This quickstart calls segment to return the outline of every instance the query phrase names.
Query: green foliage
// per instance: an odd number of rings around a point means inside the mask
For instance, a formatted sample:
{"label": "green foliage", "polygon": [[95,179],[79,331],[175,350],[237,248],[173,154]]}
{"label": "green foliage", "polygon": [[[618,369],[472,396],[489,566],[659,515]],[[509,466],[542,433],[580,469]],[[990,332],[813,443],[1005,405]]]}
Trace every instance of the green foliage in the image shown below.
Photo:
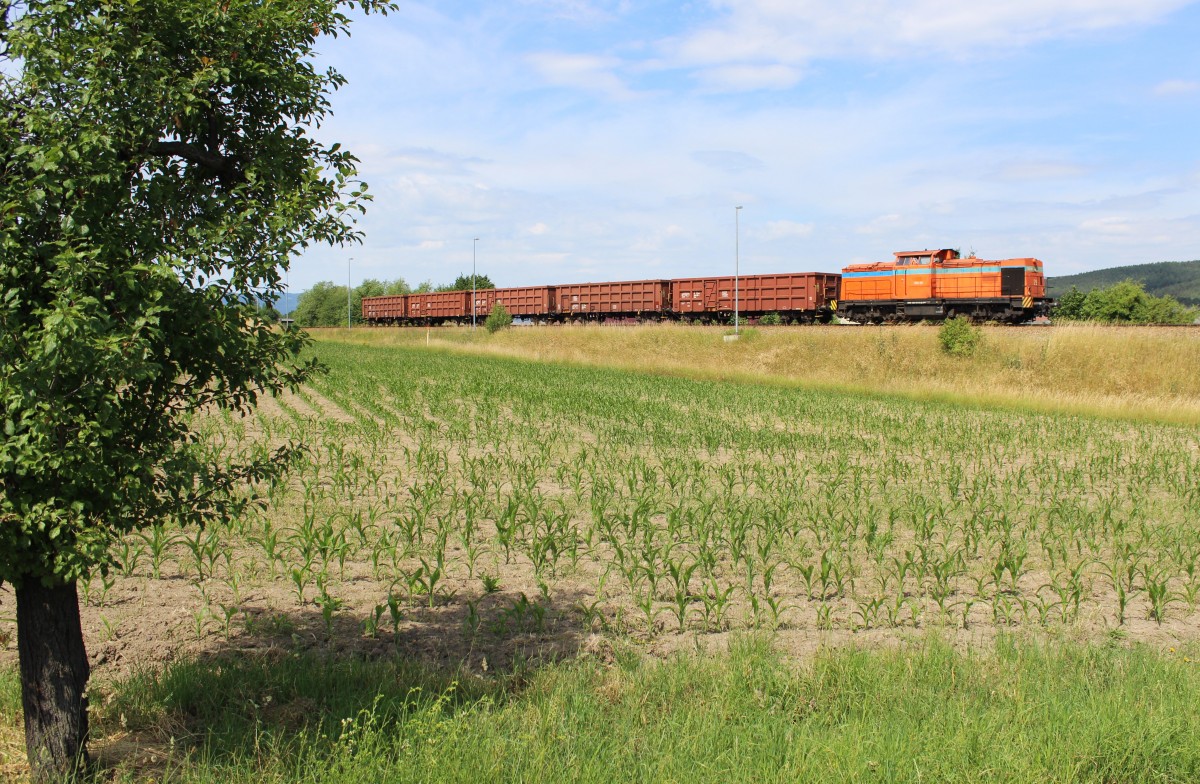
{"label": "green foliage", "polygon": [[489,333],[493,333],[511,327],[513,320],[512,316],[501,303],[497,302],[483,324]]}
{"label": "green foliage", "polygon": [[1148,294],[1158,297],[1169,295],[1186,305],[1193,306],[1200,305],[1200,260],[1177,262],[1162,262],[1147,264],[1122,266],[1073,275],[1048,278],[1048,294],[1053,297],[1060,297],[1071,287],[1079,288],[1085,295],[1094,289],[1110,287],[1126,280],[1133,280],[1143,284]]}
{"label": "green foliage", "polygon": [[364,297],[407,294],[413,292],[402,277],[392,281],[381,281],[373,279],[365,279],[351,291],[350,303],[347,302],[346,287],[327,281],[319,282],[306,291],[300,294],[296,308],[292,315],[300,327],[334,327],[347,325],[348,304],[352,324],[362,324],[362,301]]}
{"label": "green foliage", "polygon": [[381,281],[371,278],[366,278],[354,290],[354,294],[358,299],[361,307],[361,298],[366,297],[381,296],[387,293],[387,285]]}
{"label": "green foliage", "polygon": [[981,328],[971,323],[969,319],[964,316],[958,316],[944,322],[939,329],[938,338],[942,351],[948,355],[959,357],[970,357],[976,353],[982,342],[983,336]]}
{"label": "green foliage", "polygon": [[1200,313],[1199,309],[1186,307],[1169,295],[1156,297],[1146,293],[1143,283],[1132,280],[1125,280],[1107,287],[1094,289],[1084,294],[1074,287],[1062,297],[1053,314],[1056,319],[1091,321],[1111,323],[1159,324],[1187,324],[1195,320]]}
{"label": "green foliage", "polygon": [[164,519],[199,523],[236,514],[246,504],[239,487],[278,474],[287,454],[262,452],[239,462],[204,449],[193,414],[203,410],[247,411],[261,393],[296,386],[311,375],[316,364],[296,359],[307,339],[299,332],[276,330],[256,305],[258,297],[272,304],[282,292],[282,273],[298,249],[316,243],[340,245],[360,239],[352,224],[368,199],[349,152],[309,135],[329,113],[328,95],[344,82],[339,73],[311,66],[318,37],[347,33],[346,6],[385,11],[390,5],[372,0],[288,6],[179,0],[168,3],[53,2],[30,0],[0,31],[0,418],[0,581],[70,582],[110,562],[109,545],[121,534]]}
{"label": "green foliage", "polygon": [[777,313],[768,313],[761,317],[758,321],[759,324],[765,326],[777,326],[783,323],[782,317]]}
{"label": "green foliage", "polygon": [[1104,289],[1098,289],[1088,294],[1084,301],[1081,315],[1084,320],[1108,321],[1144,321],[1147,314],[1146,306],[1149,299],[1145,293],[1142,284],[1127,280]]}
{"label": "green foliage", "polygon": [[1053,312],[1054,318],[1068,320],[1079,320],[1083,318],[1083,310],[1087,295],[1073,285],[1070,290],[1059,297],[1058,303]]}
{"label": "green foliage", "polygon": [[439,292],[444,291],[450,291],[480,289],[492,289],[497,288],[487,275],[476,275],[474,278],[474,287],[472,284],[472,276],[460,274],[452,284],[446,284],[437,286],[434,290]]}
{"label": "green foliage", "polygon": [[411,293],[411,289],[402,277],[392,281],[380,281],[373,279],[365,279],[353,289],[352,294],[351,314],[353,323],[358,324],[362,323],[362,302],[364,297],[369,297],[389,295],[399,295]]}
{"label": "green foliage", "polygon": [[348,306],[345,286],[339,286],[329,281],[321,281],[300,295],[295,309],[292,314],[297,325],[303,327],[317,327],[342,326],[346,324]]}

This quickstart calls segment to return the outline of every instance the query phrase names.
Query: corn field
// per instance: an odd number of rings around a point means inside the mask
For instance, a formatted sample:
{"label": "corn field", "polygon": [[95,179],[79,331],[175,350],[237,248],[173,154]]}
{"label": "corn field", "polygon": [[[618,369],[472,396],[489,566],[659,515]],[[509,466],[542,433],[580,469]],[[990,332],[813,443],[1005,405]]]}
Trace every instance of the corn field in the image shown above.
{"label": "corn field", "polygon": [[213,417],[205,423],[208,447],[228,455],[296,442],[306,450],[286,483],[262,490],[265,501],[229,526],[186,531],[157,528],[117,543],[120,568],[83,586],[105,636],[138,635],[136,610],[118,596],[181,589],[188,615],[173,632],[199,641],[296,630],[297,614],[313,619],[314,635],[388,642],[424,630],[480,651],[497,641],[609,633],[649,642],[742,629],[787,630],[795,634],[926,629],[1070,628],[1085,634],[1195,636],[1200,579],[1200,434],[1195,428],[997,411],[867,396],[712,382],[404,348],[375,348],[322,343],[317,348],[331,372],[297,394],[266,401],[253,418]]}

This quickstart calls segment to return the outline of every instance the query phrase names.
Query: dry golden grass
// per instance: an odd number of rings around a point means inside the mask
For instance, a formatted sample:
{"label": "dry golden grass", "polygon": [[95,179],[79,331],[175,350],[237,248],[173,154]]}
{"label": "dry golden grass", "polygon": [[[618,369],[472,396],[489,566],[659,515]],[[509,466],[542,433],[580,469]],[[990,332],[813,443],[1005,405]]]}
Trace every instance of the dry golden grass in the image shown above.
{"label": "dry golden grass", "polygon": [[972,358],[947,357],[939,348],[936,326],[860,327],[839,326],[749,329],[737,343],[724,342],[725,329],[666,324],[631,327],[569,327],[515,328],[495,334],[461,328],[374,328],[313,330],[316,339],[387,345],[426,345],[435,348],[701,377],[854,390],[960,402],[1170,422],[1200,424],[1200,330],[1073,325],[1017,328],[985,327],[983,348]]}

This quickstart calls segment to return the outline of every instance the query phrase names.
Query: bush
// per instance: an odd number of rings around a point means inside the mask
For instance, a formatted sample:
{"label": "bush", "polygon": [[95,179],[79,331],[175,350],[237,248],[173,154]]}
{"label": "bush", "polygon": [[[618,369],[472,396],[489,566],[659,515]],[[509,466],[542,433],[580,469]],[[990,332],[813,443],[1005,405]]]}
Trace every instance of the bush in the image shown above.
{"label": "bush", "polygon": [[951,356],[968,357],[975,354],[982,342],[982,329],[972,324],[965,316],[958,316],[944,322],[940,328],[938,336],[943,352]]}
{"label": "bush", "polygon": [[758,320],[759,325],[770,326],[777,326],[782,324],[783,322],[782,318],[779,313],[767,313]]}
{"label": "bush", "polygon": [[512,325],[513,321],[512,317],[501,303],[496,303],[494,307],[486,319],[484,325],[489,333],[494,333],[502,329],[506,329]]}
{"label": "bush", "polygon": [[301,327],[320,327],[345,326],[347,322],[348,305],[346,288],[327,281],[322,281],[300,294],[297,304],[291,315],[295,319],[295,324]]}
{"label": "bush", "polygon": [[1075,288],[1060,297],[1059,302],[1053,313],[1054,318],[1064,320],[1081,320],[1111,323],[1167,324],[1189,324],[1196,318],[1197,311],[1186,307],[1169,295],[1156,297],[1146,292],[1141,281],[1127,280],[1107,287],[1094,289],[1085,295]]}
{"label": "bush", "polygon": [[1070,290],[1059,297],[1057,304],[1053,311],[1053,318],[1067,320],[1079,320],[1083,318],[1084,306],[1087,295],[1073,285]]}

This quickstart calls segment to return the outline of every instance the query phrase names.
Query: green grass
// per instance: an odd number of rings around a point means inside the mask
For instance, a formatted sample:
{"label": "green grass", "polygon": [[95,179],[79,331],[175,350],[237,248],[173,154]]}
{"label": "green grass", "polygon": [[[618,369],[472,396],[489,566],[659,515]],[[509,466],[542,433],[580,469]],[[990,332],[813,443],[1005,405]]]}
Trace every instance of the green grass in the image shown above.
{"label": "green grass", "polygon": [[16,672],[11,670],[0,670],[0,718],[6,718],[17,713],[21,710],[19,682]]}
{"label": "green grass", "polygon": [[709,380],[732,380],[769,386],[787,386],[854,394],[875,393],[1029,411],[1117,417],[1134,420],[1200,424],[1200,334],[1194,331],[1072,324],[1041,328],[983,328],[981,343],[971,357],[948,356],[940,349],[937,329],[926,325],[887,328],[831,326],[760,328],[734,344],[721,340],[725,328],[670,325],[630,327],[564,327],[516,328],[494,335],[457,328],[324,330],[313,332],[321,342],[358,343],[384,347],[430,347],[441,350],[520,357],[540,361],[604,367]]}
{"label": "green grass", "polygon": [[[469,676],[427,673],[389,662],[368,663],[313,657],[279,660],[245,659],[174,665],[160,679],[136,678],[117,685],[104,701],[106,721],[121,713],[134,734],[161,726],[164,715],[199,733],[177,743],[173,763],[152,775],[171,782],[237,782],[691,781],[1187,782],[1200,778],[1200,668],[1181,654],[1134,648],[1020,641],[1002,637],[989,652],[958,653],[934,637],[897,649],[826,651],[799,665],[779,657],[763,638],[738,638],[727,656],[680,655],[661,662],[627,654],[608,666],[594,659],[554,665],[523,677],[480,681]],[[117,780],[136,780],[146,770],[126,769]]]}
{"label": "green grass", "polygon": [[5,776],[5,766],[18,763],[24,759],[24,741],[19,677],[15,666],[11,668],[0,668],[0,781]]}

